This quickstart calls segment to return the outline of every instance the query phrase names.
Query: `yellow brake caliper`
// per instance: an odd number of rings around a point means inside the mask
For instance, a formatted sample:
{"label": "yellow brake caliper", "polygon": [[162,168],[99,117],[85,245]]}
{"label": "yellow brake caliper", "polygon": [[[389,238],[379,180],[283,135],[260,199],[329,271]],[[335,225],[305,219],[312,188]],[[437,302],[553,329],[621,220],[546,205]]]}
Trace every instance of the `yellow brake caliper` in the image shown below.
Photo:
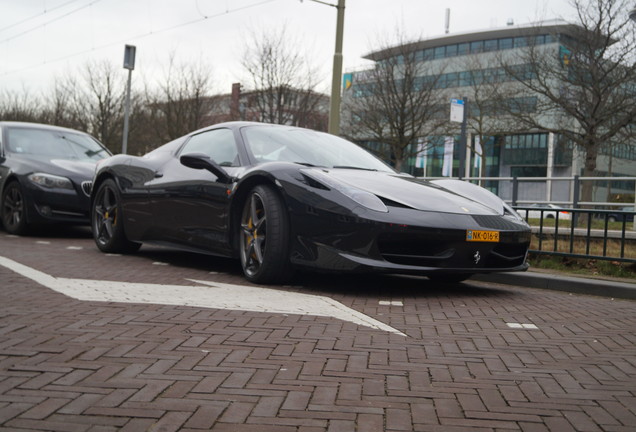
{"label": "yellow brake caliper", "polygon": [[[253,243],[256,237],[256,235],[255,231],[252,231],[253,227],[254,227],[252,218],[250,217],[248,221],[248,234],[246,239],[246,243],[245,247],[249,249],[249,245]],[[251,258],[255,258],[255,252],[253,251],[251,255]]]}

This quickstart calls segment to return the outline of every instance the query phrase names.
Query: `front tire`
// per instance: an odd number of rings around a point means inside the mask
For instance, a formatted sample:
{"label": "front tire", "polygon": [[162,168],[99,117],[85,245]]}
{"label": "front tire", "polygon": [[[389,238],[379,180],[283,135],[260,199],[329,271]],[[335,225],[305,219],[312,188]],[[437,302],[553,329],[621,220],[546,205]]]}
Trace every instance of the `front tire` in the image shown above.
{"label": "front tire", "polygon": [[287,212],[280,195],[269,185],[259,185],[250,191],[244,206],[241,217],[239,238],[240,242],[240,256],[244,275],[250,282],[267,284],[285,282],[291,275],[291,265],[289,261],[289,225]]}
{"label": "front tire", "polygon": [[121,199],[119,191],[115,182],[111,179],[106,179],[99,187],[92,204],[91,215],[91,224],[93,236],[97,246],[102,252],[113,253],[128,253],[137,251],[142,245],[128,240],[125,234],[123,224],[124,217],[121,205]]}
{"label": "front tire", "polygon": [[26,214],[26,210],[27,206],[24,198],[24,194],[20,185],[17,181],[13,181],[7,185],[2,195],[2,207],[0,213],[2,217],[2,222],[7,232],[16,235],[22,235],[26,233],[28,229]]}

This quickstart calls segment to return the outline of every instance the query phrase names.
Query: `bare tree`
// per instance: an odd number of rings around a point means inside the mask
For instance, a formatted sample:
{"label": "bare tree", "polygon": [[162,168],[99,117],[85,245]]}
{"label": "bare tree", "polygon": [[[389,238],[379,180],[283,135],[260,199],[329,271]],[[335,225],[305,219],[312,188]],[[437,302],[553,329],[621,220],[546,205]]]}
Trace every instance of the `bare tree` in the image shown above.
{"label": "bare tree", "polygon": [[17,91],[4,90],[0,95],[0,120],[11,121],[41,122],[41,111],[39,98],[30,93],[26,88],[19,92]]}
{"label": "bare tree", "polygon": [[351,120],[342,128],[348,136],[359,141],[373,141],[381,145],[376,151],[399,171],[409,157],[413,157],[425,150],[425,146],[415,144],[424,142],[428,137],[442,133],[448,125],[448,95],[439,89],[442,85],[441,80],[446,66],[440,62],[424,61],[420,56],[421,50],[416,50],[418,43],[407,43],[403,34],[398,34],[398,41],[394,44],[380,43],[381,48],[369,57],[376,61],[375,68],[354,75],[353,92],[345,101],[346,111],[351,112]]}
{"label": "bare tree", "polygon": [[145,97],[147,106],[148,121],[154,124],[154,129],[159,140],[163,142],[177,138],[202,127],[206,126],[206,118],[214,107],[214,100],[211,96],[212,75],[209,66],[200,62],[196,64],[176,63],[172,54],[164,77],[158,86],[158,90],[152,90],[146,85]]}
{"label": "bare tree", "polygon": [[[532,36],[528,38],[529,45],[512,64],[504,62],[505,71],[515,78],[527,95],[537,95],[536,114],[528,113],[511,103],[509,113],[529,129],[544,130],[555,133],[575,146],[585,155],[583,171],[583,176],[594,176],[597,165],[597,158],[603,148],[622,141],[630,126],[636,119],[635,89],[636,77],[636,43],[633,24],[629,20],[626,12],[633,4],[625,0],[572,0],[577,16],[577,22],[563,27],[559,35],[560,52],[546,51],[545,45],[534,44]],[[582,201],[592,201],[592,183],[585,181],[582,186]]]}
{"label": "bare tree", "polygon": [[256,108],[257,120],[270,123],[287,124],[298,126],[316,127],[316,114],[321,103],[326,101],[326,97],[316,91],[317,83],[317,68],[309,63],[305,49],[290,41],[297,39],[289,36],[287,29],[284,25],[278,31],[264,32],[252,32],[246,44],[242,60],[242,65],[248,75],[251,86],[251,94],[248,100]]}
{"label": "bare tree", "polygon": [[44,123],[78,129],[83,127],[81,124],[75,120],[70,108],[72,94],[67,91],[66,87],[61,80],[57,79],[55,82],[53,87],[49,94],[45,95],[44,102],[42,109],[42,117]]}
{"label": "bare tree", "polygon": [[56,104],[66,104],[67,110],[64,114],[67,124],[91,134],[98,139],[112,151],[118,151],[121,147],[125,80],[122,72],[106,60],[86,62],[77,75],[69,73],[57,81],[54,97]]}
{"label": "bare tree", "polygon": [[502,142],[502,135],[515,132],[518,127],[517,122],[506,111],[502,106],[507,100],[514,99],[516,95],[514,90],[506,81],[505,69],[496,65],[496,59],[479,56],[470,56],[467,63],[464,57],[460,60],[462,64],[461,68],[466,70],[460,73],[465,81],[461,83],[468,100],[467,124],[469,132],[473,135],[474,143],[468,143],[472,152],[481,158],[482,171],[487,172],[486,144],[490,142],[496,146],[500,146]]}

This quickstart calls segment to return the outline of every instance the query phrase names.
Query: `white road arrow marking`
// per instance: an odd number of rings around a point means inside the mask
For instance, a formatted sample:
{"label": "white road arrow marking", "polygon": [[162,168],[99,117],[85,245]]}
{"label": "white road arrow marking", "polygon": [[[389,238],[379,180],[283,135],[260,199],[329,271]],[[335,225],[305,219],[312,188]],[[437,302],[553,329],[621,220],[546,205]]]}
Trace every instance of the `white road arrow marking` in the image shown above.
{"label": "white road arrow marking", "polygon": [[77,279],[57,278],[4,257],[0,256],[0,265],[5,267],[50,289],[76,299],[84,301],[94,301],[178,305],[207,308],[240,310],[270,313],[309,315],[331,317],[356,324],[405,336],[405,334],[385,324],[327,297],[253,286],[237,285],[190,279],[198,286],[185,286]]}

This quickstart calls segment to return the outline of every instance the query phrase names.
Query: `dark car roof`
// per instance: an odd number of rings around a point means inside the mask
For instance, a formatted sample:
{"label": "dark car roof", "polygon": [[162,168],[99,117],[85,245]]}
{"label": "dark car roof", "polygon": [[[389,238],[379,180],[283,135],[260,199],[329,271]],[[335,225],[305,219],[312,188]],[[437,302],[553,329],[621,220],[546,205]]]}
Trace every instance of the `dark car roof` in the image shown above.
{"label": "dark car roof", "polygon": [[222,123],[212,124],[189,133],[186,135],[193,135],[210,129],[221,128],[225,128],[236,129],[247,126],[255,126],[272,127],[292,129],[305,129],[294,126],[281,124],[266,123],[262,122],[242,121],[231,121]]}
{"label": "dark car roof", "polygon": [[38,129],[54,130],[57,131],[84,134],[88,135],[87,133],[74,129],[57,126],[53,125],[37,123],[28,122],[6,121],[0,121],[0,128],[5,127],[16,127]]}

